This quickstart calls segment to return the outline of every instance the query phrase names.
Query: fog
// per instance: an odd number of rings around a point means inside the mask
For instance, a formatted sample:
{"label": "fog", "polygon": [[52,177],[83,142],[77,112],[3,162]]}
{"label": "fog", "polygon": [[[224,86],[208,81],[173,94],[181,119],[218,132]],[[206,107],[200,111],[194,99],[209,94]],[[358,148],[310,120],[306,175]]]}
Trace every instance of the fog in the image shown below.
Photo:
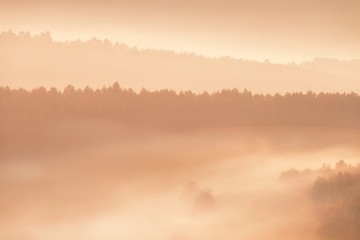
{"label": "fog", "polygon": [[[80,122],[70,121],[49,125],[29,126],[22,128],[22,134],[16,134],[12,127],[7,133],[2,125],[3,140],[0,149],[0,213],[0,239],[17,239],[91,240],[106,239],[167,239],[171,240],[204,239],[331,239],[324,233],[329,226],[330,213],[346,215],[332,198],[320,193],[325,199],[318,199],[319,180],[323,184],[332,184],[331,176],[337,176],[338,168],[334,168],[336,162],[343,160],[352,166],[348,174],[354,174],[359,158],[360,135],[357,130],[318,128],[264,127],[252,128],[218,128],[182,131],[144,130],[115,127],[105,122]],[[351,230],[335,228],[340,236],[345,236]],[[319,170],[324,163],[329,170],[326,176]],[[356,219],[349,217],[342,222],[356,224]],[[328,206],[335,206],[324,211],[324,200]]]}
{"label": "fog", "polygon": [[184,0],[180,1],[156,0],[90,0],[84,1],[0,0],[0,240],[297,240],[360,240],[360,30],[360,1],[320,0],[251,0]]}

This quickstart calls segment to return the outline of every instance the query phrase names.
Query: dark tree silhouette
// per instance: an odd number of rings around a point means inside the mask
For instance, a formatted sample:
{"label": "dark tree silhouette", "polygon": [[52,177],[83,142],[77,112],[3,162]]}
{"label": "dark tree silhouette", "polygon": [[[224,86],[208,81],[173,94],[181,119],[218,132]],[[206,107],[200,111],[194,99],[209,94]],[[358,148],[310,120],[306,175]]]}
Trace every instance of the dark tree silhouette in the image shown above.
{"label": "dark tree silhouette", "polygon": [[165,128],[172,129],[220,127],[265,126],[310,126],[348,128],[360,128],[360,96],[354,93],[340,94],[321,93],[317,94],[309,91],[305,94],[301,93],[294,93],[269,95],[253,94],[249,90],[240,91],[236,89],[224,90],[220,92],[195,94],[190,91],[178,92],[166,89],[152,92],[144,89],[137,93],[130,89],[123,89],[117,82],[112,86],[94,90],[89,87],[78,89],[71,85],[67,86],[62,92],[54,88],[48,90],[42,87],[29,91],[22,89],[11,89],[7,87],[0,87],[0,111],[3,121],[13,121],[17,119],[36,120],[55,120],[60,121],[67,118],[82,120],[88,119],[99,119],[113,122],[122,125],[141,127]]}

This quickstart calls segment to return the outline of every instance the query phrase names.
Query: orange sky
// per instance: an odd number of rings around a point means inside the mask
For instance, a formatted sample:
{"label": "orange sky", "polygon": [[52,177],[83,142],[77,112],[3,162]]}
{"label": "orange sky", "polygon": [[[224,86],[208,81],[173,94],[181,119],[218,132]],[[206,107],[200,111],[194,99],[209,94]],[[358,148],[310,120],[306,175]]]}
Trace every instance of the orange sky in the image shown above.
{"label": "orange sky", "polygon": [[55,39],[62,39],[89,38],[95,36],[123,42],[143,48],[161,48],[179,51],[190,51],[209,56],[229,55],[234,57],[260,60],[269,59],[275,62],[302,61],[318,57],[360,58],[360,1],[354,0],[250,0],[185,0],[181,1],[165,0],[128,0],[116,1],[106,0],[54,1],[32,0],[1,0],[0,5],[0,30],[29,31],[33,33],[50,30]]}

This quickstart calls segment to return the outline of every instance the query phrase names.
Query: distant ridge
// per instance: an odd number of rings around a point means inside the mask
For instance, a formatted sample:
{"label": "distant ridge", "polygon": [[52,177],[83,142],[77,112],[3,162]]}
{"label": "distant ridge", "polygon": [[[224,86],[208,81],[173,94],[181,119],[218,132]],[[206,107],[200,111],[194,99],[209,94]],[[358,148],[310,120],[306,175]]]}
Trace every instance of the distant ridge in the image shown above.
{"label": "distant ridge", "polygon": [[193,53],[177,53],[166,50],[140,49],[134,47],[130,47],[126,44],[93,38],[85,41],[78,40],[72,41],[54,41],[49,32],[33,35],[27,32],[21,32],[17,34],[10,31],[0,33],[0,63],[2,67],[0,71],[0,86],[20,87],[30,89],[39,86],[64,88],[67,84],[72,84],[78,87],[84,87],[88,85],[94,87],[101,87],[118,81],[122,86],[138,90],[145,88],[151,90],[155,90],[164,88],[177,90],[191,90],[195,92],[210,91],[210,92],[228,88],[250,89],[257,93],[281,93],[301,91],[305,92],[309,90],[316,92],[355,92],[360,93],[360,60],[340,60],[328,58],[317,58],[310,62],[282,64],[274,64],[268,61],[263,62],[225,57],[213,58],[197,55]]}

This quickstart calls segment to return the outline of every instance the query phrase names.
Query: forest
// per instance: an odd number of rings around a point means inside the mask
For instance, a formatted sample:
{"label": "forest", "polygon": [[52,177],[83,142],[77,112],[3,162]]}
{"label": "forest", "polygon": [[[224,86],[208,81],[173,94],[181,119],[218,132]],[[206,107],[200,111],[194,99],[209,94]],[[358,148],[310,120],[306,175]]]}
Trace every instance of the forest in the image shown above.
{"label": "forest", "polygon": [[29,122],[60,121],[68,119],[73,120],[102,120],[128,127],[139,127],[174,130],[204,128],[241,127],[262,126],[327,127],[355,129],[360,128],[360,96],[356,93],[316,93],[309,91],[305,93],[299,92],[272,95],[254,94],[247,90],[229,89],[210,93],[205,92],[198,94],[188,91],[175,91],[166,89],[157,91],[150,91],[143,89],[137,92],[130,89],[123,88],[116,82],[112,86],[95,89],[88,87],[79,90],[70,84],[61,91],[55,88],[48,89],[41,87],[29,91],[22,89],[12,89],[8,87],[0,87],[0,106],[1,120],[4,124],[18,120],[25,120]]}

